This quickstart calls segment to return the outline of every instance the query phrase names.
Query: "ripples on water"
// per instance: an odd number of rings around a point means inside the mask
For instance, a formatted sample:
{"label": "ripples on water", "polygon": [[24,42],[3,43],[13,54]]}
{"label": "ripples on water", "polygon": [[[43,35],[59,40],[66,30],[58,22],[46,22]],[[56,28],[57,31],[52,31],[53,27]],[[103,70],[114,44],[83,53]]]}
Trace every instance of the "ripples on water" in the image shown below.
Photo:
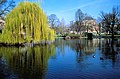
{"label": "ripples on water", "polygon": [[0,79],[119,79],[120,77],[119,72],[120,74],[120,40],[118,39],[115,40],[114,43],[110,43],[112,42],[111,39],[92,39],[94,40],[80,39],[70,40],[56,39],[55,44],[43,46],[38,46],[31,48],[27,47],[23,48],[7,47],[0,47]]}

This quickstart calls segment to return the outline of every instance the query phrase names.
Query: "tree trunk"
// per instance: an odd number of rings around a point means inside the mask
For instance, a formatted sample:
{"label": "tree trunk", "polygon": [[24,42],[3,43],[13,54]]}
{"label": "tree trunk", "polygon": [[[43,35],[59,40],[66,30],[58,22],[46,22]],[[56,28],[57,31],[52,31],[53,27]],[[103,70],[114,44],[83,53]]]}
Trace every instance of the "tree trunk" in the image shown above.
{"label": "tree trunk", "polygon": [[114,26],[115,22],[113,22],[112,25],[111,29],[112,31],[112,38],[114,41]]}
{"label": "tree trunk", "polygon": [[113,25],[112,28],[112,39],[114,39],[114,34]]}

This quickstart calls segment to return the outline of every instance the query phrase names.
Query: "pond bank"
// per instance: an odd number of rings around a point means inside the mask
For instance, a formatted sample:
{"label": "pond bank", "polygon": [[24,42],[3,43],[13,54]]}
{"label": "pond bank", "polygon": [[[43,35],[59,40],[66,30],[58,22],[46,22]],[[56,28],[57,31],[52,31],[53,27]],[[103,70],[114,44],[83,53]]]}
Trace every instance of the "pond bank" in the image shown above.
{"label": "pond bank", "polygon": [[[58,36],[54,38],[58,38],[69,39],[76,39],[85,38],[89,38],[86,36],[74,35],[70,35],[66,36]],[[113,36],[109,35],[99,35],[97,36],[93,35],[92,38],[111,38]],[[115,38],[120,38],[120,35],[114,35]]]}
{"label": "pond bank", "polygon": [[5,47],[13,46],[16,47],[24,47],[28,46],[29,47],[33,47],[37,45],[45,45],[49,44],[47,45],[54,43],[54,41],[42,41],[38,43],[30,42],[32,43],[17,43],[13,44],[9,43],[11,44],[5,43],[0,43],[0,47],[4,46]]}

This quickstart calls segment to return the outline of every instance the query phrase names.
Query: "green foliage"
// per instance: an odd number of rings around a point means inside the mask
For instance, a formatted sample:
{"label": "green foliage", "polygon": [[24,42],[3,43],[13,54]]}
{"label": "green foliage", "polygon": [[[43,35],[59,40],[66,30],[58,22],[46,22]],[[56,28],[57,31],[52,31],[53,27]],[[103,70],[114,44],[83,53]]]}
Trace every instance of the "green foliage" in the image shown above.
{"label": "green foliage", "polygon": [[0,42],[8,43],[9,45],[9,43],[13,44],[17,43],[21,44],[19,43],[29,42],[33,41],[35,43],[39,43],[39,42],[44,40],[45,41],[49,40],[52,41],[54,40],[54,30],[50,29],[48,26],[47,22],[47,18],[43,11],[36,3],[26,2],[22,2],[9,13],[8,14],[5,21],[5,26],[3,30],[3,34],[1,36],[0,34],[1,39],[0,37]]}

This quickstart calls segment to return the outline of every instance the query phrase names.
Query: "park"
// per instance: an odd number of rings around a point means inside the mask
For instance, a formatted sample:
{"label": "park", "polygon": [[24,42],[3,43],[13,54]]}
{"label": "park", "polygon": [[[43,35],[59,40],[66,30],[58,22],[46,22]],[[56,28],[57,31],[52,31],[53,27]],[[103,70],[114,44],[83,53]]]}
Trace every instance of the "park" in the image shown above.
{"label": "park", "polygon": [[[91,10],[86,13],[84,8],[90,6],[95,6],[96,3],[106,3],[103,1],[96,1],[90,2],[86,0],[88,3],[82,0],[83,2],[80,1],[81,5],[84,3],[86,5],[80,7],[76,9],[72,8],[58,12],[60,7],[58,7],[55,3],[61,3],[65,4],[70,7],[66,2],[62,2],[58,0],[58,2],[54,1],[49,2],[46,3],[47,0],[1,0],[0,3],[0,79],[119,79],[120,77],[119,72],[120,74],[120,9],[119,5],[112,6],[112,0],[109,1],[111,6],[109,13],[105,10],[99,12],[98,18],[93,17],[93,15],[88,14]],[[74,12],[74,16],[71,20],[66,20],[66,16],[67,10],[69,14],[70,12]],[[70,4],[75,3],[74,7],[79,1],[74,2],[73,0],[70,0]],[[57,12],[64,15],[61,20],[60,15],[56,16]],[[57,9],[55,13],[53,9],[55,4]],[[48,4],[50,5],[48,10]],[[50,9],[53,13],[49,11]],[[51,3],[54,3],[52,6]],[[46,13],[49,12],[50,14]]]}

